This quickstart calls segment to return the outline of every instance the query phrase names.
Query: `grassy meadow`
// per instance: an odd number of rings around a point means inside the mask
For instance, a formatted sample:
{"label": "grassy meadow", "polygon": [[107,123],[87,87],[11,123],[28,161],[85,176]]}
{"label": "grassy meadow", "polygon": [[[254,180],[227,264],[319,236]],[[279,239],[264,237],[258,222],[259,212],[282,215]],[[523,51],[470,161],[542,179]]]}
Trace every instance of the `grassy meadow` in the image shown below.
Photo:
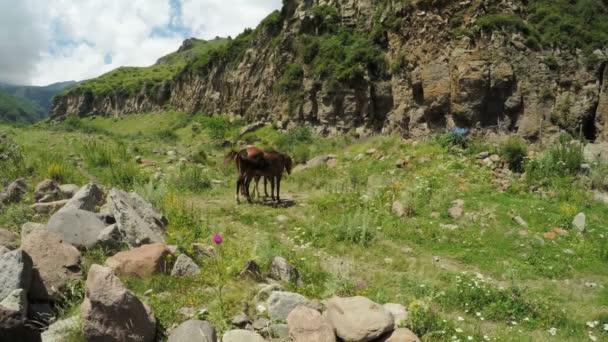
{"label": "grassy meadow", "polygon": [[[385,136],[357,139],[353,137],[318,137],[304,127],[285,133],[268,126],[239,138],[240,123],[216,117],[194,116],[175,112],[144,114],[121,119],[70,119],[59,125],[26,127],[0,126],[0,135],[6,135],[0,153],[11,157],[0,171],[2,182],[24,176],[32,189],[42,179],[51,178],[59,182],[82,184],[89,181],[136,191],[156,206],[169,219],[166,240],[197,261],[203,273],[186,279],[162,275],[141,279],[122,279],[130,288],[152,307],[163,331],[186,319],[178,311],[187,306],[215,324],[221,332],[229,328],[230,318],[241,312],[256,312],[253,298],[259,289],[256,283],[236,277],[248,260],[253,259],[266,271],[273,257],[280,255],[294,263],[302,275],[302,284],[288,289],[316,299],[338,296],[364,295],[380,303],[393,302],[409,306],[408,326],[425,341],[575,341],[608,339],[608,206],[594,200],[591,188],[608,189],[605,166],[593,165],[586,175],[569,167],[580,162],[580,151],[564,140],[529,160],[525,143],[512,139],[494,144],[474,139],[461,143],[444,134],[417,141]],[[282,182],[284,205],[275,206],[257,199],[255,205],[234,203],[235,168],[224,166],[223,157],[233,146],[226,141],[239,141],[288,152],[299,163],[320,155],[336,154],[338,163],[332,167],[325,165],[288,175]],[[25,202],[1,208],[0,226],[18,232],[24,221],[46,222],[49,217],[35,216]],[[511,168],[526,172],[525,176],[515,173],[504,176],[510,186],[501,188],[493,171],[476,157],[483,150],[509,159]],[[221,259],[208,258],[197,251],[197,244],[212,244],[211,237],[219,232],[225,240],[218,248]],[[82,296],[82,284],[75,284],[73,296],[64,303],[65,317],[76,312]],[[86,251],[84,264],[102,263],[108,255],[101,249]],[[587,231],[579,234],[570,222],[581,211],[587,215]],[[464,200],[464,215],[456,219],[447,214],[455,199]],[[403,203],[406,215],[399,217],[391,212],[394,200]],[[523,228],[513,220],[514,215],[523,218],[529,225]],[[168,150],[178,153],[170,164]]]}

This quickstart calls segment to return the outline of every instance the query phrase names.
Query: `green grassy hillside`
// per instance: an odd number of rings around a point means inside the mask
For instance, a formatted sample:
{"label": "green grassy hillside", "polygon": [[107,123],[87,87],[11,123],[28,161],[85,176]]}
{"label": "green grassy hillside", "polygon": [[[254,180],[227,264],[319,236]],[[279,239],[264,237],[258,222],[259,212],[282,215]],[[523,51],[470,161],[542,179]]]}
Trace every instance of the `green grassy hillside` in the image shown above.
{"label": "green grassy hillside", "polygon": [[[224,167],[223,157],[229,150],[224,141],[237,139],[240,125],[222,118],[190,117],[182,113],[157,113],[118,119],[70,119],[55,128],[0,128],[1,132],[20,145],[22,157],[13,159],[0,170],[0,180],[24,176],[31,186],[46,178],[82,184],[88,180],[139,192],[168,217],[167,241],[196,259],[203,271],[201,275],[186,279],[160,275],[142,279],[122,279],[153,309],[163,330],[186,319],[177,312],[183,307],[208,309],[208,317],[222,331],[228,328],[231,316],[240,313],[258,289],[256,283],[236,278],[246,261],[254,258],[265,271],[276,254],[289,259],[302,272],[303,284],[289,289],[319,300],[332,295],[365,295],[378,302],[395,302],[409,306],[410,316],[407,325],[426,341],[581,341],[589,338],[608,339],[608,293],[604,285],[608,284],[608,206],[594,200],[590,189],[608,190],[606,165],[592,165],[589,172],[580,172],[580,150],[566,140],[528,157],[525,144],[518,140],[488,142],[458,139],[452,135],[436,135],[416,142],[383,135],[360,140],[350,137],[322,138],[302,127],[284,134],[269,126],[239,138],[246,143],[283,150],[302,162],[318,155],[335,154],[338,163],[293,173],[283,181],[284,207],[257,200],[256,204],[234,204],[235,169]],[[222,300],[217,296],[218,276],[213,260],[196,256],[192,243],[209,243],[216,232],[225,236],[221,246],[226,278]],[[26,221],[46,222],[46,217],[34,216],[26,203],[8,206],[0,212],[0,226],[16,231]],[[476,157],[482,151],[499,154],[513,169],[526,170],[526,174],[497,173]],[[587,230],[580,234],[570,223],[579,211],[587,214]],[[85,264],[102,263],[107,256],[102,249],[85,252]],[[447,213],[455,199],[464,200],[463,216],[454,218]],[[166,152],[171,150],[191,162],[170,163]],[[404,209],[401,218],[392,212],[393,202],[400,201]],[[78,301],[65,303],[67,315],[78,310]],[[513,219],[517,215],[529,224],[522,227]],[[147,124],[163,118],[162,126]],[[137,165],[136,154],[146,161]],[[142,294],[152,288],[152,296]]]}
{"label": "green grassy hillside", "polygon": [[24,98],[19,97],[0,90],[0,121],[21,124],[33,123],[42,119],[46,116],[46,111],[37,104]]}
{"label": "green grassy hillside", "polygon": [[55,83],[47,86],[23,86],[3,84],[0,83],[0,90],[14,96],[22,98],[33,102],[42,108],[47,113],[50,111],[53,97],[57,94],[67,89],[74,87],[78,83],[74,81],[70,81],[66,82]]}

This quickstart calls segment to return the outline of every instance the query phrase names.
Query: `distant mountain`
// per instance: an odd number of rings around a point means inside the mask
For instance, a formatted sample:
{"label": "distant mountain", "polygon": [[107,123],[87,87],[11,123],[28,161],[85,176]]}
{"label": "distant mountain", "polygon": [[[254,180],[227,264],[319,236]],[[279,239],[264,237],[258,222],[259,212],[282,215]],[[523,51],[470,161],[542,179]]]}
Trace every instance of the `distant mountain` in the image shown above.
{"label": "distant mountain", "polygon": [[0,90],[10,95],[25,99],[34,103],[42,109],[44,113],[43,119],[47,115],[51,108],[52,98],[59,93],[73,87],[79,83],[72,81],[67,82],[62,82],[56,83],[46,86],[29,86],[13,85],[2,83],[0,83]]}
{"label": "distant mountain", "polygon": [[0,89],[0,121],[22,124],[30,124],[45,118],[48,112],[47,110],[46,110],[36,103],[27,99],[12,95]]}

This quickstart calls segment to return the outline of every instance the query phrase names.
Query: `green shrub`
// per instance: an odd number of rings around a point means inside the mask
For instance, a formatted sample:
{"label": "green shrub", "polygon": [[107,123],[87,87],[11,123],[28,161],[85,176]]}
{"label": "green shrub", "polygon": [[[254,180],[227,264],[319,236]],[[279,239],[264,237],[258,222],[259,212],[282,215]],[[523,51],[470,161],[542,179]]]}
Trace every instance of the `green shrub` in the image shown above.
{"label": "green shrub", "polygon": [[177,173],[171,180],[171,184],[177,189],[181,191],[200,192],[210,188],[211,186],[211,182],[209,177],[207,173],[200,168],[196,166],[185,164],[183,164],[178,167]]}
{"label": "green shrub", "polygon": [[593,167],[590,174],[591,186],[594,189],[602,191],[608,191],[608,165],[601,164]]}
{"label": "green shrub", "polygon": [[525,159],[527,156],[527,147],[525,142],[523,139],[516,137],[511,137],[502,144],[501,149],[501,155],[507,160],[510,170],[516,172],[523,172],[525,168]]}
{"label": "green shrub", "polygon": [[558,142],[544,153],[540,158],[530,161],[526,166],[526,172],[528,180],[532,182],[544,182],[553,177],[575,176],[580,170],[581,163],[584,163],[583,146],[579,143],[571,143],[572,137],[567,134],[562,134]]}
{"label": "green shrub", "polygon": [[304,72],[300,64],[291,64],[287,66],[287,67],[281,79],[275,86],[277,91],[281,93],[289,95],[293,95],[301,92]]}
{"label": "green shrub", "polygon": [[231,123],[227,117],[223,116],[216,116],[212,117],[200,115],[195,118],[196,122],[200,125],[200,130],[206,132],[210,138],[217,140],[231,138],[238,133],[238,123]]}
{"label": "green shrub", "polygon": [[340,20],[340,16],[336,8],[336,7],[328,5],[317,5],[312,7],[312,12],[314,27],[321,33],[331,33],[336,31],[338,27]]}
{"label": "green shrub", "polygon": [[155,132],[155,137],[160,140],[166,142],[173,142],[177,141],[178,137],[172,130],[162,130],[156,133]]}
{"label": "green shrub", "polygon": [[279,34],[282,28],[283,21],[283,17],[281,11],[276,10],[261,21],[260,27],[267,32],[272,36]]}
{"label": "green shrub", "polygon": [[95,139],[91,139],[81,144],[79,148],[86,165],[91,168],[99,167],[100,168],[112,166],[116,160],[126,160],[126,147],[122,144],[116,144]]}
{"label": "green shrub", "polygon": [[455,329],[449,325],[446,320],[442,319],[432,308],[429,303],[420,300],[416,300],[409,304],[408,310],[409,314],[408,316],[407,327],[411,329],[417,336],[424,337],[432,339],[435,335],[451,336]]}
{"label": "green shrub", "polygon": [[0,168],[0,185],[10,182],[23,175],[26,170],[25,160],[22,154],[20,146],[14,143],[8,136],[3,136],[0,132],[0,162],[2,166]]}

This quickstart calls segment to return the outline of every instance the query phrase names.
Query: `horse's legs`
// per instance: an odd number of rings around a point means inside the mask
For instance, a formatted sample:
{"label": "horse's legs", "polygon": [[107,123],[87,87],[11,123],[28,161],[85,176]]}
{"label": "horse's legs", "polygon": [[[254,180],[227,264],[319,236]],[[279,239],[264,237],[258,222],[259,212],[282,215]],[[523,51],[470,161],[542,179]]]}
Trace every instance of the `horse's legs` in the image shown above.
{"label": "horse's legs", "polygon": [[277,193],[276,195],[277,203],[280,203],[281,199],[280,201],[280,190],[281,176],[277,176]]}
{"label": "horse's legs", "polygon": [[255,197],[258,198],[259,196],[259,186],[260,176],[255,176],[254,180],[255,182],[255,187],[254,191],[255,193]]}
{"label": "horse's legs", "polygon": [[247,199],[249,203],[251,203],[253,202],[251,196],[249,189],[250,189],[250,184],[253,177],[249,176],[248,175],[245,182],[246,182],[245,186]]}
{"label": "horse's legs", "polygon": [[271,189],[271,200],[274,201],[275,199],[275,195],[274,197],[275,191],[275,180],[273,176],[270,177]]}
{"label": "horse's legs", "polygon": [[268,180],[266,176],[264,178],[264,185],[265,197],[268,197],[267,188],[267,182]]}
{"label": "horse's legs", "polygon": [[236,192],[235,197],[237,204],[240,204],[239,194],[240,186],[241,188],[242,179],[242,175],[239,175],[236,182]]}

